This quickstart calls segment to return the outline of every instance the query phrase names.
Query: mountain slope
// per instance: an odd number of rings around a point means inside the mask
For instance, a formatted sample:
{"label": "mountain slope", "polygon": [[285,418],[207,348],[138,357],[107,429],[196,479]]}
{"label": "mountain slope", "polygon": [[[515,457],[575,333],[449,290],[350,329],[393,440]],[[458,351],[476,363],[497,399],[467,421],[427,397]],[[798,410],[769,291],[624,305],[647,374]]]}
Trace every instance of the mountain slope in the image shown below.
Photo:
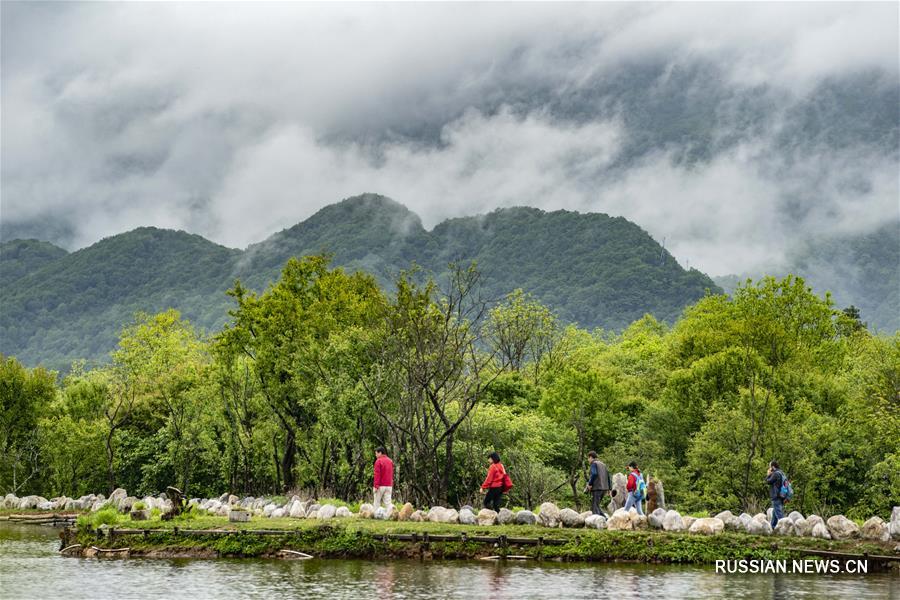
{"label": "mountain slope", "polygon": [[22,277],[43,267],[68,254],[67,251],[48,242],[31,239],[0,242],[0,286],[4,287],[10,285]]}
{"label": "mountain slope", "polygon": [[242,251],[225,248],[195,235],[146,227],[108,238],[74,253],[30,266],[11,259],[10,265],[17,272],[35,269],[0,291],[0,352],[15,355],[28,365],[41,362],[60,369],[76,358],[103,360],[114,346],[117,332],[138,311],[155,312],[173,306],[199,326],[214,331],[226,323],[230,299],[224,294],[238,276],[258,291],[277,278],[284,263],[291,256],[325,252],[333,255],[335,264],[371,272],[386,286],[397,272],[416,262],[441,279],[449,262],[477,261],[489,296],[497,298],[520,286],[556,310],[563,319],[589,327],[620,328],[648,312],[670,321],[715,285],[702,272],[686,271],[642,229],[624,219],[603,215],[521,208],[499,209],[487,215],[448,220],[428,233],[416,215],[394,201],[375,195],[362,195],[324,208],[308,219]]}

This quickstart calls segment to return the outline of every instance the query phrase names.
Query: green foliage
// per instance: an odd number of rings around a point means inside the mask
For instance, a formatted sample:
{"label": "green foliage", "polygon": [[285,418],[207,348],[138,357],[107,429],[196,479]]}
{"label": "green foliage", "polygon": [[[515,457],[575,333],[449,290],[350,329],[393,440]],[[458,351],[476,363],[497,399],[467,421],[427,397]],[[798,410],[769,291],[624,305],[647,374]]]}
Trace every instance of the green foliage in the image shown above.
{"label": "green foliage", "polygon": [[[394,296],[383,295],[372,277],[330,268],[324,257],[288,261],[281,278],[259,296],[235,283],[233,322],[209,340],[175,311],[138,316],[123,329],[112,363],[92,370],[79,363],[61,382],[41,368],[27,369],[10,357],[0,361],[0,391],[3,407],[1,491],[78,495],[121,485],[139,497],[177,484],[194,496],[222,494],[277,495],[282,502],[296,493],[352,508],[371,498],[373,448],[385,444],[395,463],[395,500],[417,505],[477,503],[490,452],[498,451],[515,484],[506,504],[534,508],[545,500],[582,505],[587,451],[596,450],[613,473],[635,459],[644,472],[665,482],[667,502],[683,511],[758,510],[767,505],[766,464],[775,458],[794,483],[796,494],[790,508],[827,515],[841,511],[857,519],[887,515],[900,493],[900,335],[880,336],[859,325],[852,311],[839,311],[795,277],[746,282],[730,296],[707,296],[690,306],[672,327],[646,314],[618,333],[561,326],[551,311],[520,291],[489,307],[477,298],[478,271],[460,268],[444,283],[407,272],[399,276]],[[690,557],[694,549],[675,545],[672,556]],[[209,516],[193,514],[184,518],[202,525]],[[466,550],[447,546],[448,554]]]}

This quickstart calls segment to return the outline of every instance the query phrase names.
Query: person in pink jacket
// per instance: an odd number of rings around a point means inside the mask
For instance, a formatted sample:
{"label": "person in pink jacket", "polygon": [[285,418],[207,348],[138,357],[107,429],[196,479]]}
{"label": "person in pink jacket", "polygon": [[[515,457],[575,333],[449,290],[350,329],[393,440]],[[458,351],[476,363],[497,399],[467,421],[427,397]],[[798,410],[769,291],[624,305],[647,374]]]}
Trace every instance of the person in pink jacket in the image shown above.
{"label": "person in pink jacket", "polygon": [[386,454],[386,449],[380,445],[375,451],[376,459],[374,465],[374,480],[373,484],[374,500],[374,509],[376,510],[383,504],[388,513],[393,509],[392,498],[393,476],[393,470],[394,466],[392,461]]}

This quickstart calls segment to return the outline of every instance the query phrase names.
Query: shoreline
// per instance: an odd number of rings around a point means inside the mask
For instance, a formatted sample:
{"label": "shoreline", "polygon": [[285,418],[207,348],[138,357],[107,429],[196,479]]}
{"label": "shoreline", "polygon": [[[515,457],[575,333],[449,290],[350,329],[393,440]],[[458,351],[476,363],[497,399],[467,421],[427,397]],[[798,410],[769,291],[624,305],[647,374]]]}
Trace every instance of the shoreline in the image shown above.
{"label": "shoreline", "polygon": [[[834,553],[860,559],[869,558],[871,562],[894,571],[900,570],[899,554],[894,544],[861,540],[825,540],[726,533],[707,535],[659,531],[551,530],[535,527],[511,526],[509,531],[497,531],[498,527],[459,526],[427,527],[367,522],[305,524],[288,528],[258,530],[248,527],[205,529],[191,528],[189,523],[133,529],[80,530],[71,527],[60,531],[61,549],[69,547],[64,555],[81,557],[210,558],[258,558],[303,559],[297,553],[303,553],[313,558],[451,560],[477,560],[492,557],[502,561],[514,555],[515,560],[567,562],[613,562],[712,565],[717,560],[758,560],[816,558],[812,553]],[[886,557],[893,562],[878,561],[877,556]]]}

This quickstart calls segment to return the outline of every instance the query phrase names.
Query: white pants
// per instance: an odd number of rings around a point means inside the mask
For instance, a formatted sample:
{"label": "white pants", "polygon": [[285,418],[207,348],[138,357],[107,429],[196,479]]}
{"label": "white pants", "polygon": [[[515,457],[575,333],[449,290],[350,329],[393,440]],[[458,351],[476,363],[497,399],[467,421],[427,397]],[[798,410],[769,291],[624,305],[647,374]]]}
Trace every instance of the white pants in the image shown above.
{"label": "white pants", "polygon": [[392,500],[392,486],[381,486],[373,488],[374,496],[374,509],[377,510],[383,504],[386,510],[389,511],[393,509]]}

